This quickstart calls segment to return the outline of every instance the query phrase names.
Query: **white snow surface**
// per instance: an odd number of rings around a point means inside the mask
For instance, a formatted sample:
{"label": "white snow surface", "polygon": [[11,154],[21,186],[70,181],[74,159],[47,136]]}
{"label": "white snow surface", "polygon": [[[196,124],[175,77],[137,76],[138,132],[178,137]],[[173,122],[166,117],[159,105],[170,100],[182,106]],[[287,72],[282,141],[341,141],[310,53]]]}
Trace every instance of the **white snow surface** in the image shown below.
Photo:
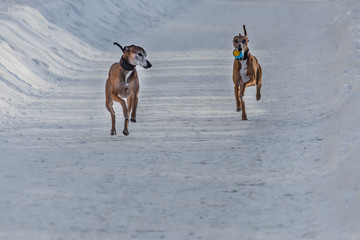
{"label": "white snow surface", "polygon": [[[356,0],[272,0],[215,0],[183,1],[137,0],[133,1],[97,0],[77,1],[1,0],[0,8],[0,240],[55,240],[182,239],[268,240],[291,239],[360,240],[360,126],[358,122],[360,118],[360,2]],[[138,69],[141,86],[137,118],[138,122],[129,124],[130,136],[110,136],[110,116],[105,107],[104,86],[109,67],[121,57],[121,50],[111,44],[115,41],[123,45],[137,44],[145,48],[153,67],[146,70]],[[248,88],[244,97],[249,121],[241,121],[241,114],[235,111],[232,77],[232,37],[242,32],[243,23],[247,27],[251,53],[257,57],[263,69],[262,99],[257,103],[254,88]],[[118,133],[123,123],[120,105],[115,103]]]}

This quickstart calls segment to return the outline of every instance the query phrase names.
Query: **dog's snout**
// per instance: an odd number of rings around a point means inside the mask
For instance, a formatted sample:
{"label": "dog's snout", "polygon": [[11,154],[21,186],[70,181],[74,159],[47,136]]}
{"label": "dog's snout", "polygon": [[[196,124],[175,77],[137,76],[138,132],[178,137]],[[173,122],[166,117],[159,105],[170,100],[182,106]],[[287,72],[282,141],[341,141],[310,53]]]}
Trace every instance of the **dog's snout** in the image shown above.
{"label": "dog's snout", "polygon": [[152,66],[152,65],[147,59],[147,67],[145,68],[151,68]]}

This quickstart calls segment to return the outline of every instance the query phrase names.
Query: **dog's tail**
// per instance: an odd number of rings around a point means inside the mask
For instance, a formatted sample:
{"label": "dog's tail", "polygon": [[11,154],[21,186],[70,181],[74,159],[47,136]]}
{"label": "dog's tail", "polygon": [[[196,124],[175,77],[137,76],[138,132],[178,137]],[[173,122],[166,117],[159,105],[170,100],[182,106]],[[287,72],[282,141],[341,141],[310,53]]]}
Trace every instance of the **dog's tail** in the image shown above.
{"label": "dog's tail", "polygon": [[118,46],[122,51],[124,54],[125,48],[122,47],[119,43],[115,42],[113,44]]}
{"label": "dog's tail", "polygon": [[244,33],[246,37],[247,35],[247,33],[245,25],[243,25]]}

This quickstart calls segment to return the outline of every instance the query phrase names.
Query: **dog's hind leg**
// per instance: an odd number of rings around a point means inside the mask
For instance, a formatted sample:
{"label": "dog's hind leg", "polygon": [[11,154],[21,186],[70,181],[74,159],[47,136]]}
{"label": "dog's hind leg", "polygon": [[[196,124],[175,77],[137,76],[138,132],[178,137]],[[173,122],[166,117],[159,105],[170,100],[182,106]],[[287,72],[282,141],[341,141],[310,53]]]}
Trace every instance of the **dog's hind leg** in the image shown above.
{"label": "dog's hind leg", "polygon": [[115,126],[116,118],[115,112],[113,108],[113,102],[112,100],[107,98],[106,101],[106,107],[110,113],[111,116],[112,126],[110,135],[116,135],[116,130]]}
{"label": "dog's hind leg", "polygon": [[258,70],[257,75],[256,84],[257,88],[256,99],[258,102],[261,98],[261,94],[260,92],[262,85],[262,70],[260,64]]}
{"label": "dog's hind leg", "polygon": [[113,101],[111,97],[110,83],[109,79],[107,79],[105,88],[106,104],[105,102],[106,107],[109,112],[111,116],[112,127],[111,130],[110,135],[116,135],[116,127],[115,129],[116,117],[115,112],[113,108]]}

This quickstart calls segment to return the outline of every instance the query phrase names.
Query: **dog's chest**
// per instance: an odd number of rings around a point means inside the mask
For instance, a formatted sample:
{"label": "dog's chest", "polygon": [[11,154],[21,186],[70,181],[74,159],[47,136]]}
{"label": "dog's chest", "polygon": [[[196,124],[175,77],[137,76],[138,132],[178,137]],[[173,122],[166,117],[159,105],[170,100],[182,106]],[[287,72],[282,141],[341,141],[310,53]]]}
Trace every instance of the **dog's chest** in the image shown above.
{"label": "dog's chest", "polygon": [[247,75],[247,60],[239,60],[241,65],[240,71],[240,75],[243,81],[246,82],[250,80],[248,76]]}
{"label": "dog's chest", "polygon": [[128,84],[129,80],[129,78],[133,72],[134,71],[128,71],[126,75],[125,76],[125,83]]}

